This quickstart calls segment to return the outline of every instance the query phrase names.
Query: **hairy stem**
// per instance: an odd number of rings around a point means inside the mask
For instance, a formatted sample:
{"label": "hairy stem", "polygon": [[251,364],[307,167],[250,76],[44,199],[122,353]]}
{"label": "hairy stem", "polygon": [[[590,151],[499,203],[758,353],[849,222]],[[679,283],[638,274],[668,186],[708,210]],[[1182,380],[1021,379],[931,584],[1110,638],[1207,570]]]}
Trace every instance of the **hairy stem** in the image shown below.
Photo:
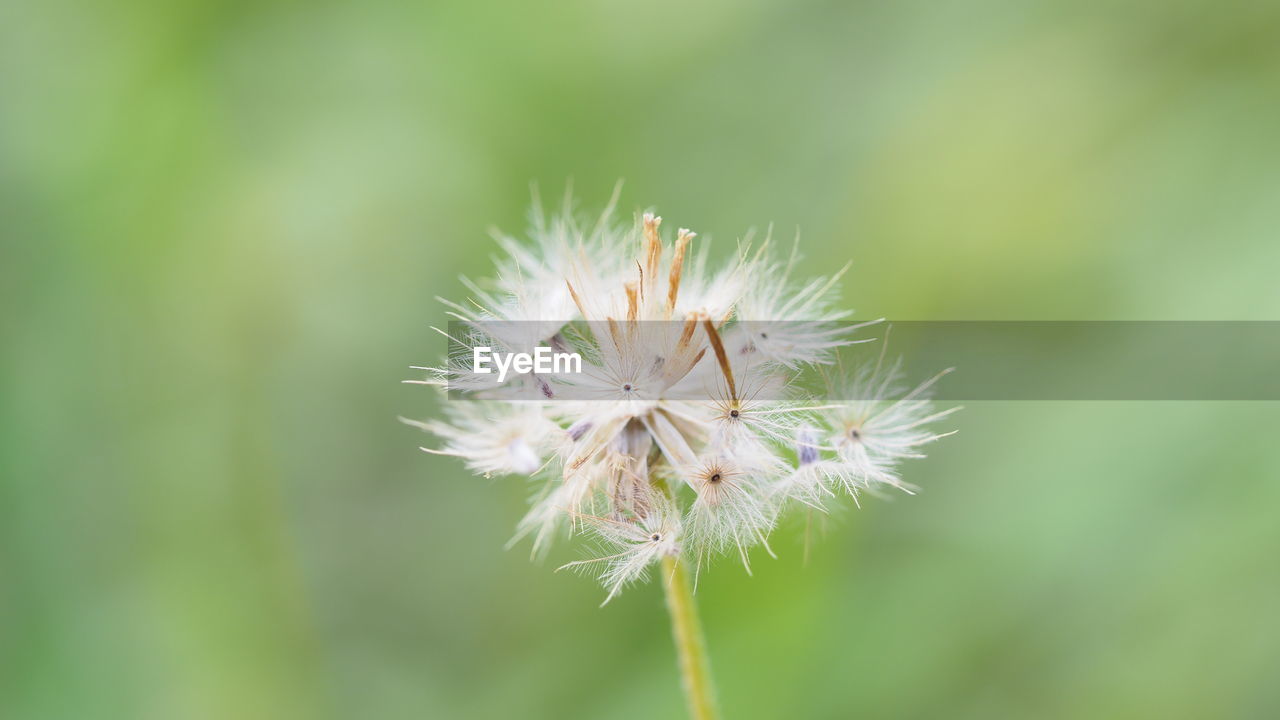
{"label": "hairy stem", "polygon": [[712,720],[719,717],[710,671],[708,654],[686,566],[672,555],[662,559],[662,571],[666,602],[671,619],[673,634],[683,686],[690,714],[694,720]]}

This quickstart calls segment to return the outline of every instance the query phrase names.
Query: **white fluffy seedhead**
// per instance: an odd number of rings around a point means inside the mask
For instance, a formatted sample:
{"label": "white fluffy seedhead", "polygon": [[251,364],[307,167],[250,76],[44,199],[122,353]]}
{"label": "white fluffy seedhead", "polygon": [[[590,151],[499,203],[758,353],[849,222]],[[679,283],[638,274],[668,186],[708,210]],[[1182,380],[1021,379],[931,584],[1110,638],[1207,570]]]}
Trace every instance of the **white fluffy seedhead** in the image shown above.
{"label": "white fluffy seedhead", "polygon": [[714,268],[705,246],[694,248],[695,233],[682,228],[664,238],[661,217],[644,212],[630,228],[617,225],[610,207],[597,220],[576,220],[567,201],[564,211],[550,218],[535,210],[530,242],[499,235],[498,277],[488,282],[466,282],[473,294],[469,303],[448,303],[455,348],[484,343],[508,352],[525,352],[542,345],[581,353],[583,369],[574,376],[516,375],[498,384],[488,375],[481,382],[468,372],[468,358],[459,353],[415,383],[446,386],[450,391],[444,420],[406,421],[441,438],[443,446],[427,451],[461,457],[469,469],[484,475],[518,474],[540,482],[530,512],[519,524],[515,539],[530,537],[537,554],[559,533],[584,534],[601,546],[601,555],[565,566],[595,571],[608,592],[606,602],[664,557],[682,556],[702,565],[712,556],[733,552],[747,565],[752,547],[764,546],[781,513],[795,504],[823,510],[829,498],[884,487],[908,488],[897,476],[897,465],[940,436],[924,428],[952,411],[935,412],[924,397],[933,381],[904,393],[896,366],[865,368],[836,379],[836,391],[817,399],[800,391],[794,380],[808,368],[842,376],[835,351],[857,341],[834,292],[840,275],[794,282],[795,251],[777,261],[768,238],[756,247],[744,240],[726,264]]}

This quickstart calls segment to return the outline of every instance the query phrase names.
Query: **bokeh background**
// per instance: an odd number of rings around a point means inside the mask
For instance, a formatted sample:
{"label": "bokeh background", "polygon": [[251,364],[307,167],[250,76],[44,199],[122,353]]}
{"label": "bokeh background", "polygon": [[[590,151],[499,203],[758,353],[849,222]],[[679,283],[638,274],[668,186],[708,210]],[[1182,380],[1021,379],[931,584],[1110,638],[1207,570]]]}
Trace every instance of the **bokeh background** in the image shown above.
{"label": "bokeh background", "polygon": [[[624,177],[623,210],[649,207],[727,248],[750,227],[802,232],[808,272],[854,262],[844,295],[861,316],[919,320],[1280,320],[1280,5],[1257,2],[725,2],[413,3],[0,1],[0,716],[7,718],[670,718],[683,712],[659,587],[637,587],[605,608],[591,579],[550,570],[578,553],[562,546],[543,567],[528,562],[527,547],[503,550],[528,492],[519,480],[470,478],[456,463],[417,451],[422,438],[395,418],[433,413],[431,393],[397,382],[443,349],[428,326],[446,320],[434,296],[466,297],[458,274],[484,275],[493,249],[487,229],[521,230],[532,180],[554,201],[571,178],[583,209],[598,208]],[[724,707],[729,718],[1274,717],[1280,710],[1280,463],[1277,403],[975,403],[954,419],[960,433],[906,470],[926,492],[833,515],[805,553],[803,528],[789,524],[774,537],[780,560],[758,560],[753,579],[728,562],[704,577],[699,593]]]}

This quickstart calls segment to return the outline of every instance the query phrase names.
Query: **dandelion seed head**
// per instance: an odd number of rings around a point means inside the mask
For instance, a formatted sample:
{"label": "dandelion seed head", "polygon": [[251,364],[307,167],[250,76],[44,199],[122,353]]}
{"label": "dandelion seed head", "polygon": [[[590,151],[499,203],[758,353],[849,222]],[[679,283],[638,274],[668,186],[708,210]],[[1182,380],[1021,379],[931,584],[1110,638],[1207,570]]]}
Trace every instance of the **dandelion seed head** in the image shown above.
{"label": "dandelion seed head", "polygon": [[[903,387],[899,366],[881,362],[846,373],[835,360],[838,349],[860,341],[838,300],[839,272],[813,279],[798,278],[796,249],[780,250],[772,239],[744,238],[726,263],[713,263],[706,242],[686,227],[664,232],[662,218],[651,211],[621,223],[610,208],[597,218],[581,218],[567,209],[551,216],[535,209],[528,239],[499,235],[495,277],[465,283],[472,296],[465,302],[444,302],[457,327],[451,338],[465,348],[483,344],[514,353],[544,346],[581,352],[582,371],[570,378],[521,373],[499,384],[478,382],[462,357],[450,357],[420,384],[444,385],[468,398],[446,401],[443,419],[407,422],[439,438],[430,452],[458,457],[478,475],[525,475],[536,483],[529,512],[517,526],[516,539],[530,538],[536,555],[560,535],[576,535],[597,550],[592,556],[564,567],[592,572],[607,589],[606,603],[665,557],[680,556],[702,565],[721,554],[735,555],[747,568],[753,548],[768,549],[768,536],[789,507],[824,509],[832,497],[888,488],[911,491],[898,474],[899,465],[942,436],[929,428],[952,411],[935,409],[927,397],[932,381],[916,388]],[[807,368],[835,377],[829,397],[814,399],[792,388],[793,377]]]}

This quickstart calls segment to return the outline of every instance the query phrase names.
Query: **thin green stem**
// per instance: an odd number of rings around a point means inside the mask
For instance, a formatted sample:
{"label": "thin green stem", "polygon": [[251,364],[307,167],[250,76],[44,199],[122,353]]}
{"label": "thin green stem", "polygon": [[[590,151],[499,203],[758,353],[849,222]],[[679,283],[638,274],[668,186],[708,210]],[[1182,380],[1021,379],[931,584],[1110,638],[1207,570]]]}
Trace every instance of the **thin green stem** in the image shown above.
{"label": "thin green stem", "polygon": [[710,670],[708,653],[686,565],[673,555],[662,559],[662,574],[667,607],[671,618],[673,634],[683,686],[691,718],[695,720],[714,720],[719,717]]}

